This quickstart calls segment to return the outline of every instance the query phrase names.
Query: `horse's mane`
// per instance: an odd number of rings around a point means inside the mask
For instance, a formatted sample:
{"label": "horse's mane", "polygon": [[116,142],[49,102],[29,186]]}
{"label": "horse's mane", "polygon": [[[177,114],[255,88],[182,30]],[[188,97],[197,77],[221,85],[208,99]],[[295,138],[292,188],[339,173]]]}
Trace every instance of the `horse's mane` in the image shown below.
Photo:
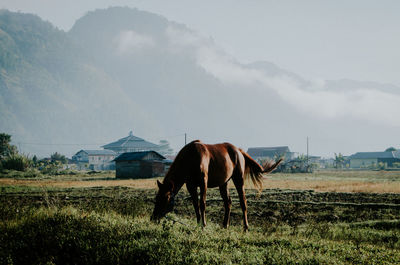
{"label": "horse's mane", "polygon": [[184,146],[178,153],[164,178],[164,183],[167,181],[176,181],[171,178],[174,176],[176,176],[179,171],[183,171],[185,163],[188,158],[188,154],[195,143],[201,143],[201,141],[199,140],[194,140]]}

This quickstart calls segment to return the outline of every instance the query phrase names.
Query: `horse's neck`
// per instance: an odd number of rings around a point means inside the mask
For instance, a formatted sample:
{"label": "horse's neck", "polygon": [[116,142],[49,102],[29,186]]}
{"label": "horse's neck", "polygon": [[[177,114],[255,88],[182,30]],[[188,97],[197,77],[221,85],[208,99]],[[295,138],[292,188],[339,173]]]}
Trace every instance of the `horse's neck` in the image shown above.
{"label": "horse's neck", "polygon": [[164,183],[166,183],[166,181],[168,181],[172,182],[174,187],[173,189],[173,193],[176,194],[177,194],[184,184],[185,182],[182,174],[180,174],[181,172],[174,170],[170,170],[164,179]]}

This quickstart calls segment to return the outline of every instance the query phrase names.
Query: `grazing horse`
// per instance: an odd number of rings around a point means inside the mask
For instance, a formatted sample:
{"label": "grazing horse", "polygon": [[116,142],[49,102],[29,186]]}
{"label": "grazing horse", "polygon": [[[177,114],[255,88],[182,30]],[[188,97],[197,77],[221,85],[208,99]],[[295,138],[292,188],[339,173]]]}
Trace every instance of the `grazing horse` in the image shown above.
{"label": "grazing horse", "polygon": [[[247,208],[247,204],[245,196],[244,183],[245,177],[249,176],[256,187],[262,190],[262,174],[270,172],[275,169],[282,160],[281,159],[274,163],[268,163],[263,168],[244,151],[229,143],[224,143],[212,145],[203,143],[197,139],[183,147],[176,157],[164,179],[163,183],[157,182],[159,189],[156,199],[155,206],[151,219],[158,220],[165,216],[168,212],[172,211],[174,206],[174,198],[184,184],[185,184],[191,196],[198,223],[201,221],[203,226],[207,225],[205,212],[206,204],[206,194],[207,188],[219,187],[220,193],[224,201],[225,213],[223,224],[224,228],[228,227],[232,202],[229,194],[228,181],[232,179],[238,193],[243,214],[243,220],[244,230],[248,231]],[[198,189],[200,186],[200,202],[199,204]]]}

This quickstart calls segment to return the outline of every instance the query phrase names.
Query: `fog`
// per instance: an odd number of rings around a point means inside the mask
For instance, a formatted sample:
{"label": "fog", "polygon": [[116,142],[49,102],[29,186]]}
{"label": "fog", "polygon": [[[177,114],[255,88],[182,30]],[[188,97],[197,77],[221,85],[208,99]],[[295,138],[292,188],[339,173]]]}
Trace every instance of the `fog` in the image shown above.
{"label": "fog", "polygon": [[[207,142],[230,141],[242,147],[288,145],[292,151],[304,153],[306,136],[310,138],[310,150],[313,155],[331,156],[340,152],[348,155],[360,151],[382,151],[390,146],[399,147],[400,119],[400,78],[398,74],[400,67],[400,17],[394,12],[400,8],[398,1],[337,1],[333,2],[309,1],[219,1],[215,3],[211,1],[86,1],[82,3],[73,0],[67,4],[61,1],[11,1],[5,0],[0,6],[10,10],[34,13],[68,33],[76,21],[89,11],[110,6],[121,5],[152,12],[167,18],[169,22],[154,22],[141,17],[142,27],[111,25],[103,34],[100,28],[92,31],[93,36],[84,37],[73,30],[70,34],[92,48],[88,53],[96,59],[96,67],[103,69],[112,84],[116,84],[112,95],[106,91],[107,98],[100,99],[111,109],[116,105],[121,105],[116,113],[137,113],[128,122],[113,129],[97,130],[96,142],[107,143],[126,136],[130,127],[142,137],[155,142],[166,138],[177,152],[183,145],[183,133],[188,133],[190,139],[201,139]],[[24,128],[11,130],[21,143],[26,141],[28,126],[21,123]],[[82,146],[65,147],[53,146],[70,155]],[[119,124],[128,118],[111,115],[110,121],[120,118]],[[30,141],[39,142],[44,140],[30,134]],[[27,152],[38,152],[29,146],[21,146]],[[79,137],[75,136],[68,141],[79,142]],[[96,43],[91,37],[103,40]],[[68,103],[74,105],[72,98]]]}

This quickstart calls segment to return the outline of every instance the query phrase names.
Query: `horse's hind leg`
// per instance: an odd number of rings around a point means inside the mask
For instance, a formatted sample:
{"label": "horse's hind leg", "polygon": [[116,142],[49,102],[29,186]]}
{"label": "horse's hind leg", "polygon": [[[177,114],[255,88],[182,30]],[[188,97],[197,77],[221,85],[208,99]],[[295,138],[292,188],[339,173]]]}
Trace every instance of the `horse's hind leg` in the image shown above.
{"label": "horse's hind leg", "polygon": [[200,223],[200,217],[199,202],[197,188],[195,185],[186,183],[189,194],[190,193],[192,200],[193,205],[195,210],[197,221],[197,223]]}
{"label": "horse's hind leg", "polygon": [[203,227],[206,226],[206,213],[205,215],[206,201],[207,183],[207,178],[205,174],[203,173],[202,175],[200,187],[200,208],[201,216]]}
{"label": "horse's hind leg", "polygon": [[222,198],[223,198],[225,210],[225,214],[223,224],[224,228],[226,228],[229,226],[229,222],[230,216],[232,200],[229,194],[228,183],[227,181],[226,183],[219,187],[220,193]]}
{"label": "horse's hind leg", "polygon": [[248,231],[248,227],[247,212],[247,203],[245,195],[244,184],[243,174],[234,174],[232,178],[232,179],[237,190],[243,214],[243,221],[244,231]]}

